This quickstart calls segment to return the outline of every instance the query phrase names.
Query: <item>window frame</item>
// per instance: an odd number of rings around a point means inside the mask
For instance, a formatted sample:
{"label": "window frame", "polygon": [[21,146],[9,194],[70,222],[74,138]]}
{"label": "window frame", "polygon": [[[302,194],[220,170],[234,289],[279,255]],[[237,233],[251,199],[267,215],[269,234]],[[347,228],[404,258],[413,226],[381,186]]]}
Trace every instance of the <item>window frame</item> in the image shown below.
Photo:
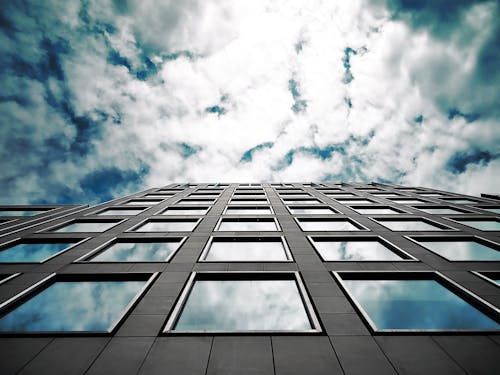
{"label": "window frame", "polygon": [[[347,263],[365,263],[410,262],[420,262],[420,260],[393,243],[379,235],[366,235],[362,236],[350,235],[352,236],[344,235],[307,235],[306,237],[317,254],[324,263],[334,263],[338,262]],[[337,242],[348,241],[356,242],[363,241],[368,242],[377,241],[391,251],[402,258],[398,260],[325,260],[315,245],[316,239],[320,240],[317,242],[328,242],[329,239]]]}
{"label": "window frame", "polygon": [[[174,256],[176,255],[187,239],[187,236],[175,236],[171,237],[114,237],[73,261],[72,264],[130,264],[134,263],[145,264],[169,263]],[[180,240],[177,248],[170,254],[166,260],[160,261],[135,261],[131,262],[117,261],[91,261],[90,259],[99,254],[106,251],[106,249],[117,243],[151,243],[176,242],[178,242],[173,240]]]}
{"label": "window frame", "polygon": [[423,335],[431,335],[454,334],[460,335],[469,334],[500,333],[500,330],[456,329],[379,329],[375,324],[369,315],[343,282],[345,279],[340,275],[347,275],[348,279],[353,280],[433,280],[494,321],[500,324],[500,310],[493,305],[446,276],[438,271],[430,271],[426,270],[416,271],[399,271],[389,270],[383,271],[361,270],[355,270],[351,271],[330,271],[335,280],[355,310],[359,315],[369,330],[374,335],[406,335],[410,334]]}
{"label": "window frame", "polygon": [[[97,217],[99,218],[90,218],[86,216],[76,218],[70,219],[58,224],[52,225],[46,228],[38,230],[39,231],[34,232],[38,234],[45,233],[57,234],[90,233],[104,233],[127,221],[130,218],[117,219]],[[112,226],[103,231],[95,232],[56,232],[55,230],[77,222],[115,222],[115,225]]]}
{"label": "window frame", "polygon": [[[285,205],[285,206],[289,213],[293,216],[297,215],[299,216],[304,215],[302,216],[311,215],[315,216],[318,215],[337,215],[341,214],[340,212],[333,207],[329,205],[297,205],[294,204],[290,205]],[[291,209],[326,209],[324,208],[330,209],[331,213],[327,214],[323,213],[315,213],[303,214],[305,213],[299,214],[294,214]]]}
{"label": "window frame", "polygon": [[473,230],[477,230],[481,232],[488,233],[500,232],[500,228],[499,230],[485,230],[481,229],[465,224],[465,222],[472,221],[492,221],[500,223],[500,218],[497,216],[491,216],[481,215],[483,216],[475,217],[471,216],[467,216],[451,218],[443,216],[445,219],[464,226]]}
{"label": "window frame", "polygon": [[[213,236],[212,234],[206,243],[197,261],[201,263],[292,263],[295,261],[287,243],[285,236],[245,236]],[[256,242],[256,240],[262,240],[262,242],[281,242],[283,246],[283,250],[287,259],[284,260],[206,260],[213,242]]]}
{"label": "window frame", "polygon": [[[420,216],[409,216],[387,217],[389,216],[382,217],[378,217],[381,215],[373,215],[377,217],[370,216],[369,219],[382,226],[388,230],[395,233],[408,232],[456,232],[460,230],[441,223],[432,219]],[[394,230],[381,223],[385,221],[422,221],[427,224],[432,225],[436,227],[442,229],[438,229],[414,230]]]}
{"label": "window frame", "polygon": [[223,211],[222,215],[227,216],[251,216],[253,215],[248,213],[244,214],[237,214],[227,213],[228,209],[253,209],[257,211],[261,208],[270,209],[271,213],[264,213],[266,214],[256,212],[255,215],[262,216],[260,215],[265,215],[267,216],[276,214],[271,204],[267,205],[268,206],[260,205],[253,206],[247,205],[237,206],[231,205],[227,204],[229,205],[226,205]]}
{"label": "window frame", "polygon": [[475,275],[485,281],[489,283],[494,285],[495,287],[500,288],[500,285],[493,280],[490,276],[484,275],[487,274],[492,274],[494,273],[499,275],[500,277],[500,271],[490,270],[486,270],[478,271],[470,270],[469,272]]}
{"label": "window frame", "polygon": [[[460,215],[474,213],[470,211],[462,208],[452,207],[448,205],[429,204],[429,205],[422,206],[424,205],[416,205],[410,206],[426,214],[433,215],[447,216],[450,215]],[[423,211],[422,209],[434,209],[432,208],[439,209],[449,209],[457,211],[456,213],[440,214],[431,213]]]}
{"label": "window frame", "polygon": [[[154,215],[160,215],[165,217],[186,216],[190,217],[193,216],[207,215],[213,206],[192,206],[190,205],[182,206],[172,205],[174,206],[169,206],[164,208],[164,209]],[[172,211],[189,210],[193,211],[197,209],[205,209],[205,212],[201,214],[197,213],[198,214],[181,214],[171,215],[165,214],[165,212],[170,210]]]}
{"label": "window frame", "polygon": [[[227,271],[223,272],[219,271],[197,271],[191,272],[190,276],[185,284],[179,297],[170,312],[165,323],[162,328],[160,335],[170,335],[174,336],[183,335],[209,335],[213,336],[226,335],[241,335],[245,336],[260,335],[314,335],[323,333],[322,327],[315,308],[302,278],[298,271]],[[235,280],[291,280],[295,281],[304,309],[312,328],[307,330],[232,330],[228,331],[216,330],[195,330],[183,331],[174,329],[177,322],[181,316],[196,281],[201,280]]]}
{"label": "window frame", "polygon": [[112,336],[124,322],[126,318],[130,315],[133,309],[144,296],[146,292],[151,286],[160,273],[159,272],[143,273],[128,273],[121,272],[117,273],[76,273],[72,274],[66,273],[53,273],[27,288],[0,304],[0,317],[3,317],[44,290],[57,282],[74,281],[145,281],[144,285],[119,315],[112,323],[107,331],[10,331],[0,332],[0,337],[34,337],[55,336],[59,337],[64,336],[80,337],[95,336]]}
{"label": "window frame", "polygon": [[[152,207],[150,206],[126,206],[119,205],[115,206],[109,206],[102,208],[102,207],[99,209],[90,213],[83,215],[86,216],[91,216],[93,215],[103,217],[133,217],[138,215],[142,213],[148,209]],[[138,210],[140,211],[136,214],[132,215],[99,215],[108,210]]]}
{"label": "window frame", "polygon": [[[358,221],[347,216],[323,217],[307,217],[299,215],[299,217],[295,216],[293,218],[301,231],[306,233],[313,232],[349,232],[353,233],[364,232],[371,232],[371,230],[365,226],[359,223]],[[300,224],[300,220],[309,221],[346,221],[359,229],[355,230],[332,230],[328,229],[316,230],[304,230]]]}
{"label": "window frame", "polygon": [[[399,208],[394,207],[387,205],[368,205],[364,204],[366,205],[352,206],[347,206],[351,209],[354,210],[357,214],[365,216],[389,215],[394,215],[398,216],[401,214],[409,214],[408,211],[405,211]],[[392,213],[383,213],[385,214],[377,213],[372,214],[368,213],[362,213],[357,210],[360,209],[389,209],[395,211]]]}
{"label": "window frame", "polygon": [[4,278],[0,278],[0,285],[2,285],[22,274],[21,272],[17,272],[15,273],[2,273],[2,275],[8,275],[8,276]]}

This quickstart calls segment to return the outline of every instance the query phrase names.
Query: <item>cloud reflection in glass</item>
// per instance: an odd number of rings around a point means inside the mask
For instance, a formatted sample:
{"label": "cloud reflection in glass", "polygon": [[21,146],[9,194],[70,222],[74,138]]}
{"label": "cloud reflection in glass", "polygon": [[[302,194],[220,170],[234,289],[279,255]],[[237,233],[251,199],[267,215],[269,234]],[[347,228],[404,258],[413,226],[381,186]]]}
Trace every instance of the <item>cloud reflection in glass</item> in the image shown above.
{"label": "cloud reflection in glass", "polygon": [[63,251],[75,243],[19,243],[0,251],[0,263],[20,263],[41,262],[50,257]]}
{"label": "cloud reflection in glass", "polygon": [[168,260],[171,255],[178,249],[181,241],[163,242],[121,242],[115,243],[105,249],[87,261],[92,262],[163,262]]}
{"label": "cloud reflection in glass", "polygon": [[179,318],[173,330],[190,331],[247,331],[256,330],[260,331],[277,330],[289,331],[308,330],[312,328],[297,286],[295,280],[197,280],[194,284]]}
{"label": "cloud reflection in glass", "polygon": [[500,325],[435,280],[343,280],[344,285],[366,312],[378,329],[397,330],[499,330]]}
{"label": "cloud reflection in glass", "polygon": [[0,319],[0,331],[5,332],[73,332],[96,331],[107,332],[124,311],[127,306],[145,285],[146,281],[57,281],[8,313]]}
{"label": "cloud reflection in glass", "polygon": [[454,261],[500,261],[500,251],[499,251],[473,240],[466,241],[417,241],[420,245],[442,256],[447,259]]}
{"label": "cloud reflection in glass", "polygon": [[395,253],[378,241],[348,241],[320,240],[313,243],[315,247],[325,261],[399,261],[404,259]]}
{"label": "cloud reflection in glass", "polygon": [[223,262],[238,261],[286,261],[287,259],[284,246],[281,241],[267,241],[263,240],[257,241],[218,241],[215,239],[211,245],[205,260],[210,261],[219,261]]}

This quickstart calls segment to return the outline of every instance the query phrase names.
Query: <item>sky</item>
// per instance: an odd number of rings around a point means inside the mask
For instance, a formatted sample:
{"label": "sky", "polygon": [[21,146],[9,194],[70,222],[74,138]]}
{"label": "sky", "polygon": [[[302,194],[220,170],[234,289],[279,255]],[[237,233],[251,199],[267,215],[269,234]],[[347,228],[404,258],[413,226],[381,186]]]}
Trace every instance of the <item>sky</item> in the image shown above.
{"label": "sky", "polygon": [[283,0],[193,0],[135,1],[83,0],[5,1],[0,9],[0,153],[0,204],[98,203],[140,190],[180,182],[377,182],[429,187],[475,195],[500,191],[500,5],[498,1],[394,0],[307,1]]}

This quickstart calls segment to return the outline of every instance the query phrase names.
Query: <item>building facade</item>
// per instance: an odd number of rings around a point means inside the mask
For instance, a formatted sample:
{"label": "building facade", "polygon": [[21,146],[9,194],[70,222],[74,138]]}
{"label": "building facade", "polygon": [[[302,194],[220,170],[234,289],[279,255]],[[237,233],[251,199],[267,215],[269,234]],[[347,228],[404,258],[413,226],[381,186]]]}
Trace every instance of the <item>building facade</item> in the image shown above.
{"label": "building facade", "polygon": [[498,195],[468,196],[420,187],[407,187],[384,184],[322,184],[308,183],[208,184],[173,184],[147,190],[95,206],[0,206],[0,374],[403,374],[500,374],[500,267],[500,200]]}

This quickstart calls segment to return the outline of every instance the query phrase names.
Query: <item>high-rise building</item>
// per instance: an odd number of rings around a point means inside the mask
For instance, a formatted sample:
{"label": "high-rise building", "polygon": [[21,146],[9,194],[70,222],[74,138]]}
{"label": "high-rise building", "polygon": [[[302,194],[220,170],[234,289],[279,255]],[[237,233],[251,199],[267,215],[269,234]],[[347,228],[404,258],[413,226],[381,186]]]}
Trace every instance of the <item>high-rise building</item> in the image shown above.
{"label": "high-rise building", "polygon": [[84,206],[0,206],[0,374],[353,374],[500,374],[500,265],[500,200],[498,195],[469,196],[419,187],[405,187],[385,184],[275,183],[251,184],[176,184],[150,189],[92,207]]}

